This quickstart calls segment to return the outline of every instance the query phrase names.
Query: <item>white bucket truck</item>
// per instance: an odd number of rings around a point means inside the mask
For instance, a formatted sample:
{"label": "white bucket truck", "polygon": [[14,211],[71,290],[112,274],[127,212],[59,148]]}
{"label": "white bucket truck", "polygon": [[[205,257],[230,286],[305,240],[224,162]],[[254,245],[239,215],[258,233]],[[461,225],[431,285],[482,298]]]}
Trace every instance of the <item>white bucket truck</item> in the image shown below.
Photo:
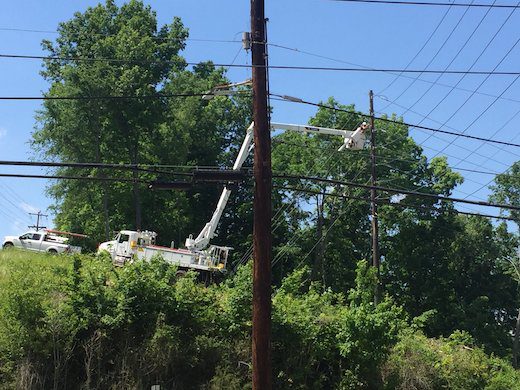
{"label": "white bucket truck", "polygon": [[[225,272],[230,247],[209,245],[210,240],[215,236],[215,232],[219,221],[225,208],[231,192],[230,188],[224,187],[211,219],[204,227],[196,238],[189,236],[185,242],[186,249],[178,249],[159,246],[155,245],[156,233],[148,231],[137,231],[123,230],[118,233],[114,240],[100,244],[98,252],[105,251],[109,252],[115,265],[122,265],[135,258],[148,260],[157,255],[161,256],[167,261],[178,266],[180,270],[193,269],[204,273]],[[338,136],[344,139],[339,151],[346,149],[358,150],[364,147],[368,125],[364,122],[353,131],[312,126],[277,123],[271,122],[271,130],[281,130]],[[237,158],[232,169],[239,172],[253,146],[253,122],[248,128]]]}

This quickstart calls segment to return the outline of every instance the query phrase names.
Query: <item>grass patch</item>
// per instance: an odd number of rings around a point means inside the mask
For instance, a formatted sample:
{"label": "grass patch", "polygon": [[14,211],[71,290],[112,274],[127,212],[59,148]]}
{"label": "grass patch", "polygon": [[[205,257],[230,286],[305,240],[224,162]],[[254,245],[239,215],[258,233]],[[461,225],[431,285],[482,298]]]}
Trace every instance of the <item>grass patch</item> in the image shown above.
{"label": "grass patch", "polygon": [[50,277],[60,270],[65,271],[70,269],[72,264],[72,257],[69,255],[54,255],[42,252],[32,252],[13,248],[8,250],[0,250],[0,289],[9,279],[13,272],[26,272],[32,274],[36,273],[42,276]]}

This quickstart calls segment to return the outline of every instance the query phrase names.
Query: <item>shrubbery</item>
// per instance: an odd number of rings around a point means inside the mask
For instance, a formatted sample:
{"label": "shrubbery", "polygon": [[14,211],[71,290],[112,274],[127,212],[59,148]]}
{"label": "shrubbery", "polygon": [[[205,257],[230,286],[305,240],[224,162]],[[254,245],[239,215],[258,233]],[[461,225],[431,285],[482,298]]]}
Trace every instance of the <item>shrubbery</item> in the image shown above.
{"label": "shrubbery", "polygon": [[388,389],[413,390],[441,389],[468,390],[478,389],[493,390],[520,389],[520,372],[516,371],[507,363],[501,359],[487,355],[479,348],[474,345],[472,338],[465,333],[456,332],[446,339],[429,339],[420,333],[407,332],[393,348],[389,358],[383,368],[383,375]]}
{"label": "shrubbery", "polygon": [[[251,268],[247,265],[222,284],[206,287],[197,283],[195,273],[177,279],[175,269],[158,258],[149,263],[138,262],[121,269],[114,269],[109,259],[82,256],[66,257],[13,251],[0,254],[0,388],[44,389],[144,389],[156,384],[175,389],[241,389],[250,388]],[[314,389],[336,388],[341,389],[375,388],[424,389],[448,388],[459,389],[510,389],[517,385],[520,377],[503,361],[486,355],[471,344],[462,333],[445,340],[429,339],[410,330],[405,313],[389,299],[376,306],[371,301],[374,279],[371,269],[362,261],[358,266],[356,287],[347,296],[323,289],[319,284],[311,283],[307,269],[299,270],[290,275],[273,294],[273,377],[275,388]]]}

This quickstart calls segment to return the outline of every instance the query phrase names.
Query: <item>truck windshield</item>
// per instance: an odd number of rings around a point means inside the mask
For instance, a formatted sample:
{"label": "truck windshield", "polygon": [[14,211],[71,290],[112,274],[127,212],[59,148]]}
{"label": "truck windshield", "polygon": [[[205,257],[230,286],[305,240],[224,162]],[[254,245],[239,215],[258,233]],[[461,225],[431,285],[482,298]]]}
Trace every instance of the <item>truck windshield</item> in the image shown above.
{"label": "truck windshield", "polygon": [[118,240],[119,243],[123,243],[124,242],[129,241],[129,235],[125,234],[121,234]]}

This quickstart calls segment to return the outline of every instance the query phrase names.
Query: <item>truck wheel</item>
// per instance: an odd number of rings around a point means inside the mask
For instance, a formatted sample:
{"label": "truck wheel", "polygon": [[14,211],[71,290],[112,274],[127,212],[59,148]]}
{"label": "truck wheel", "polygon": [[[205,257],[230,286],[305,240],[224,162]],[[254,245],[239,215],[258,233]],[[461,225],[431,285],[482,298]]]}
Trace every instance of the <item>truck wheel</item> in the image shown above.
{"label": "truck wheel", "polygon": [[48,252],[48,253],[52,255],[56,255],[57,254],[57,250],[53,249],[49,249]]}
{"label": "truck wheel", "polygon": [[9,242],[8,242],[4,244],[3,247],[4,250],[11,249],[14,247],[13,243]]}
{"label": "truck wheel", "polygon": [[185,276],[186,275],[186,271],[184,270],[178,270],[175,274],[176,279],[179,279]]}

